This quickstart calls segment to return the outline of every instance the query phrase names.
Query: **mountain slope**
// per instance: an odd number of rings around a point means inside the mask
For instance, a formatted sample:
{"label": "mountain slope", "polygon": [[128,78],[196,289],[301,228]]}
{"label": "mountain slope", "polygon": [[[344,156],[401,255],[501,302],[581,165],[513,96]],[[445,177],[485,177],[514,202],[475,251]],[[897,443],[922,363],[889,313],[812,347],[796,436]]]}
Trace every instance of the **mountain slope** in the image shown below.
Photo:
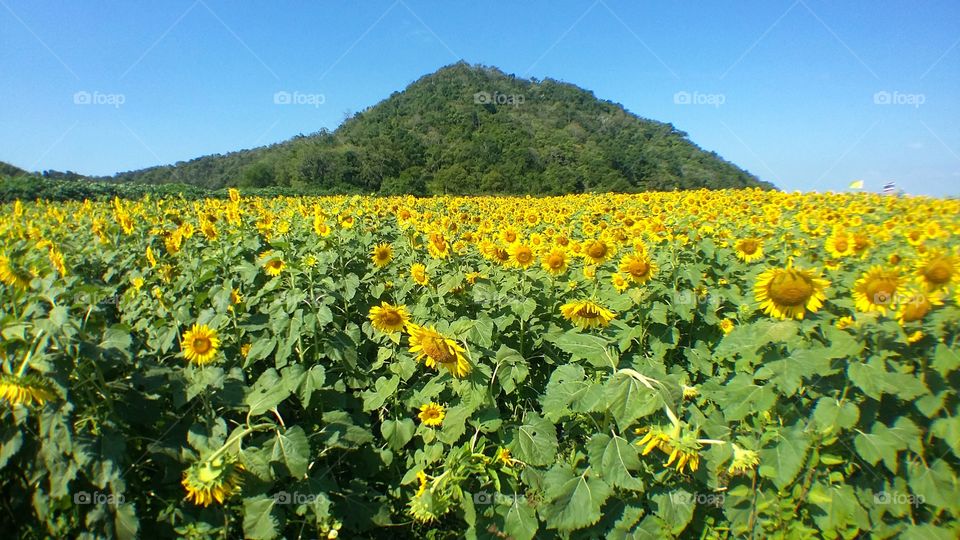
{"label": "mountain slope", "polygon": [[227,185],[311,187],[336,191],[378,191],[384,193],[515,193],[552,194],[589,191],[626,191],[763,186],[772,187],[713,153],[703,151],[670,125],[640,118],[613,103],[597,99],[591,92],[554,80],[525,80],[504,74],[497,69],[457,63],[422,78],[378,104],[350,118],[333,133],[325,131],[262,148],[199,158],[188,162],[118,174],[114,180],[155,183],[182,182],[215,188]]}

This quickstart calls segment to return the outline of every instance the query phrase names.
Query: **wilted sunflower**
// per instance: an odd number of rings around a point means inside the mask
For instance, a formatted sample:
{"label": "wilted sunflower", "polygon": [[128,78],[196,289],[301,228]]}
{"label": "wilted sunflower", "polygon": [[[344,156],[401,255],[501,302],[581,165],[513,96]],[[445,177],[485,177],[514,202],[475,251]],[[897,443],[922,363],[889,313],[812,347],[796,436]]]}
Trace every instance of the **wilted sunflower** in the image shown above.
{"label": "wilted sunflower", "polygon": [[561,275],[567,271],[568,265],[566,251],[562,248],[553,248],[549,253],[544,256],[542,263],[543,268],[552,275],[556,276]]}
{"label": "wilted sunflower", "polygon": [[472,368],[465,356],[465,349],[455,341],[442,335],[432,326],[428,328],[413,324],[408,324],[407,329],[409,336],[409,352],[414,355],[417,361],[424,360],[427,367],[435,368],[444,367],[454,376],[460,378],[466,376]]}
{"label": "wilted sunflower", "polygon": [[955,282],[960,281],[960,256],[939,250],[931,250],[924,254],[916,264],[916,272],[917,280],[924,285],[928,291],[940,290]]}
{"label": "wilted sunflower", "polygon": [[413,280],[418,284],[422,286],[426,286],[429,281],[429,277],[426,272],[426,266],[420,263],[416,263],[411,266],[410,274]]}
{"label": "wilted sunflower", "polygon": [[11,405],[22,405],[26,406],[41,405],[57,398],[49,382],[37,376],[27,375],[18,377],[13,375],[0,375],[0,401],[4,401]]}
{"label": "wilted sunflower", "polygon": [[762,259],[764,255],[763,248],[763,244],[761,239],[751,237],[738,240],[734,245],[737,258],[745,262],[750,263]]}
{"label": "wilted sunflower", "polygon": [[790,318],[803,319],[807,312],[815,312],[821,308],[826,298],[824,291],[831,283],[817,276],[813,271],[793,267],[791,262],[784,268],[770,268],[759,275],[754,287],[755,300],[760,303],[759,308],[766,314],[782,319]]}
{"label": "wilted sunflower", "polygon": [[280,275],[285,268],[286,264],[281,257],[273,257],[266,262],[264,266],[265,272],[270,276],[275,277]]}
{"label": "wilted sunflower", "polygon": [[186,359],[196,364],[201,365],[211,362],[215,356],[220,344],[216,331],[205,325],[195,324],[185,333],[181,345],[182,351]]}
{"label": "wilted sunflower", "polygon": [[901,278],[899,272],[893,269],[886,269],[880,266],[873,266],[856,281],[852,293],[856,309],[864,313],[875,312],[885,314],[888,309],[893,309],[899,289]]}
{"label": "wilted sunflower", "polygon": [[646,253],[634,253],[623,257],[619,265],[619,271],[626,273],[636,284],[643,284],[651,280],[656,273],[658,268],[655,262],[649,258]]}
{"label": "wilted sunflower", "polygon": [[643,438],[635,443],[643,448],[642,455],[647,456],[654,448],[658,449],[669,456],[663,467],[670,467],[675,464],[677,472],[683,473],[686,467],[692,472],[698,469],[700,460],[699,451],[701,446],[697,441],[695,434],[688,432],[683,432],[681,424],[678,423],[667,430],[657,426],[650,427]]}
{"label": "wilted sunflower", "polygon": [[368,316],[373,327],[382,332],[389,333],[400,332],[409,320],[409,314],[405,306],[398,306],[392,305],[384,301],[380,306],[372,306]]}
{"label": "wilted sunflower", "polygon": [[445,408],[437,403],[431,402],[420,407],[420,412],[418,413],[418,417],[423,424],[432,427],[440,426],[445,416]]}
{"label": "wilted sunflower", "polygon": [[511,263],[520,268],[525,269],[532,265],[535,259],[532,249],[523,243],[517,242],[510,247]]}
{"label": "wilted sunflower", "polygon": [[391,245],[387,243],[380,243],[373,248],[372,255],[372,260],[375,265],[380,268],[384,267],[392,260],[393,254]]}
{"label": "wilted sunflower", "polygon": [[239,492],[242,480],[241,474],[243,467],[235,457],[218,457],[211,460],[205,460],[192,464],[183,474],[182,484],[187,493],[186,499],[197,505],[205,507],[211,504],[215,501],[221,504],[231,496]]}
{"label": "wilted sunflower", "polygon": [[590,300],[580,300],[563,304],[560,308],[563,317],[569,320],[582,329],[587,329],[597,327],[605,327],[617,316],[613,312]]}

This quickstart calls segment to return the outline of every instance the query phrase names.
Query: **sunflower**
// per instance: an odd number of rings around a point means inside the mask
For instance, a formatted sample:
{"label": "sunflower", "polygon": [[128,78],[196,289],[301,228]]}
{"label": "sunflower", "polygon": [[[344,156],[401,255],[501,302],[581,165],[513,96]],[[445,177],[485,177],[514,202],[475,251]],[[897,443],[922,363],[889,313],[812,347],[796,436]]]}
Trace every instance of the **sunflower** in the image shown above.
{"label": "sunflower", "polygon": [[382,332],[389,333],[395,333],[401,331],[409,319],[409,314],[405,306],[395,306],[383,301],[380,306],[372,306],[368,315],[374,328]]}
{"label": "sunflower", "polygon": [[191,329],[185,333],[181,345],[182,352],[186,359],[197,364],[202,365],[206,364],[212,361],[215,356],[220,343],[215,331],[206,325],[194,324]]}
{"label": "sunflower", "polygon": [[532,249],[523,243],[517,242],[510,246],[511,263],[520,268],[525,269],[532,265],[534,263],[535,259]]}
{"label": "sunflower", "polygon": [[611,281],[614,289],[621,293],[626,290],[629,286],[629,282],[625,279],[621,273],[614,273],[611,277]]}
{"label": "sunflower", "polygon": [[426,272],[426,268],[423,264],[419,263],[414,263],[411,267],[410,273],[413,280],[418,284],[422,286],[426,286],[429,281],[429,277]]}
{"label": "sunflower", "polygon": [[391,245],[387,243],[380,243],[373,248],[372,253],[372,261],[379,269],[385,266],[392,260],[393,254]]}
{"label": "sunflower", "polygon": [[762,259],[764,255],[762,239],[750,237],[738,240],[737,240],[734,246],[737,258],[745,262],[750,263]]}
{"label": "sunflower", "polygon": [[931,250],[923,255],[916,265],[916,274],[918,282],[922,283],[928,291],[940,290],[955,282],[960,281],[960,256],[939,250]]}
{"label": "sunflower", "polygon": [[495,459],[500,463],[508,467],[512,467],[516,461],[511,456],[510,449],[501,447],[497,451],[495,455]]}
{"label": "sunflower", "polygon": [[843,316],[838,319],[833,325],[838,329],[843,330],[850,327],[855,326],[855,322],[852,316]]}
{"label": "sunflower", "polygon": [[231,305],[235,305],[240,304],[243,300],[243,296],[241,292],[237,289],[233,288],[230,294],[230,301]]}
{"label": "sunflower", "polygon": [[49,383],[45,379],[32,375],[19,376],[7,375],[0,375],[0,401],[4,401],[11,405],[22,405],[27,406],[40,405],[53,400],[57,397]]}
{"label": "sunflower", "polygon": [[35,276],[31,271],[15,266],[6,255],[0,255],[0,282],[15,288],[25,289],[29,287],[31,281]]}
{"label": "sunflower", "polygon": [[852,293],[856,309],[864,313],[875,312],[885,314],[888,309],[892,309],[900,286],[900,275],[897,270],[885,269],[880,266],[873,266],[856,281]]}
{"label": "sunflower", "polygon": [[279,276],[285,268],[286,264],[281,257],[273,257],[266,262],[264,266],[265,272],[270,276],[274,277]]}
{"label": "sunflower", "polygon": [[935,291],[924,294],[914,290],[906,290],[898,300],[897,311],[896,317],[900,325],[904,325],[908,323],[922,320],[934,307],[943,305],[943,299],[940,291]]}
{"label": "sunflower", "polygon": [[566,251],[562,248],[553,248],[549,253],[545,255],[542,261],[542,267],[549,273],[554,276],[558,276],[561,275],[567,271],[568,265]]}
{"label": "sunflower", "polygon": [[470,372],[471,367],[465,356],[465,349],[455,341],[442,335],[432,326],[428,328],[409,323],[406,328],[410,336],[409,351],[414,354],[417,361],[424,360],[427,367],[436,368],[440,366],[444,367],[455,377],[463,377]]}
{"label": "sunflower", "polygon": [[623,257],[619,265],[619,271],[626,273],[636,284],[643,284],[651,280],[658,270],[657,264],[644,253],[635,253]]}
{"label": "sunflower", "polygon": [[794,267],[791,262],[784,268],[770,268],[759,275],[754,287],[755,300],[760,303],[759,308],[765,313],[779,319],[794,318],[802,320],[807,312],[815,312],[821,308],[826,298],[823,290],[831,284],[827,280],[820,278],[815,272]]}
{"label": "sunflower", "polygon": [[919,341],[925,336],[922,330],[917,330],[910,334],[906,338],[908,344],[913,344]]}
{"label": "sunflower", "polygon": [[428,251],[431,257],[435,259],[444,259],[448,257],[450,252],[450,247],[445,237],[441,234],[429,234]]}
{"label": "sunflower", "polygon": [[853,254],[854,245],[851,241],[850,235],[842,230],[836,230],[829,236],[825,242],[825,249],[830,256],[835,259],[839,259]]}
{"label": "sunflower", "polygon": [[611,245],[609,245],[601,239],[596,239],[584,243],[582,251],[583,257],[594,264],[600,264],[604,262],[612,256],[614,249]]}
{"label": "sunflower", "polygon": [[220,504],[233,495],[239,492],[242,481],[241,472],[245,469],[235,457],[217,457],[211,460],[205,460],[192,464],[183,474],[182,484],[187,493],[186,499],[197,505],[207,507],[215,501]]}
{"label": "sunflower", "polygon": [[418,413],[418,417],[422,423],[427,426],[434,427],[440,426],[445,416],[445,408],[437,403],[431,402],[420,407],[420,412]]}
{"label": "sunflower", "polygon": [[560,307],[563,317],[569,320],[582,329],[587,329],[595,327],[605,327],[616,317],[615,313],[608,310],[602,306],[590,300],[581,300],[570,302]]}
{"label": "sunflower", "polygon": [[733,330],[735,326],[732,320],[728,318],[724,318],[720,323],[720,327],[724,334],[728,334]]}

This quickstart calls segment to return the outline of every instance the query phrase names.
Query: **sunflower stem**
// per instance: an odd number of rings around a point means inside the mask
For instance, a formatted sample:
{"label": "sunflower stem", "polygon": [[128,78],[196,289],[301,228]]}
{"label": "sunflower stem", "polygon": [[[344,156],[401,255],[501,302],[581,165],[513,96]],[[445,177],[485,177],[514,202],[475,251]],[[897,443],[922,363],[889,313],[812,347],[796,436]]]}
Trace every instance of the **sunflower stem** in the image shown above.
{"label": "sunflower stem", "polygon": [[39,343],[39,341],[44,332],[41,328],[27,352],[16,373],[16,377],[19,378],[23,375],[29,365],[30,360],[35,350]]}

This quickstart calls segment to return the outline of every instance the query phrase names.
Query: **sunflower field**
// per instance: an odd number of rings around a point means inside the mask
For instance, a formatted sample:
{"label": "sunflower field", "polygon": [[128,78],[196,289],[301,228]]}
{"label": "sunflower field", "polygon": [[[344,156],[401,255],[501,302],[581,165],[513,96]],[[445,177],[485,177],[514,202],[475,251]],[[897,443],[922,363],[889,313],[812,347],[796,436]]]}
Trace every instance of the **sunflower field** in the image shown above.
{"label": "sunflower field", "polygon": [[743,190],[581,195],[552,198],[244,197],[232,189],[226,199],[145,198],[107,202],[16,202],[4,205],[0,233],[0,524],[20,538],[812,538],[954,539],[960,536],[960,247],[960,202],[951,199]]}

